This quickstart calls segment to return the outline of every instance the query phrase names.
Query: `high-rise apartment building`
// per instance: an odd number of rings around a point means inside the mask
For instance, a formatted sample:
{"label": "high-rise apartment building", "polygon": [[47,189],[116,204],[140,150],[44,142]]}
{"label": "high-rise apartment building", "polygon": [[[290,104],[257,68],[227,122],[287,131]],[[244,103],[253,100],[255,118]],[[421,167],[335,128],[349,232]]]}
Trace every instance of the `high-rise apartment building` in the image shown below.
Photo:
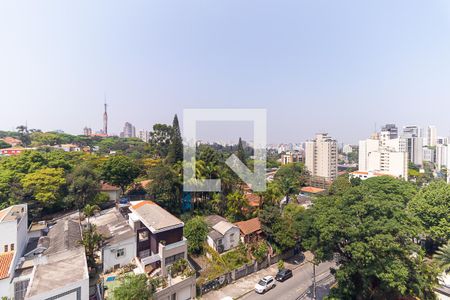
{"label": "high-rise apartment building", "polygon": [[148,142],[150,138],[150,132],[146,130],[140,130],[137,137],[143,141],[146,142]]}
{"label": "high-rise apartment building", "polygon": [[419,126],[412,125],[414,126],[405,126],[403,129],[403,137],[406,143],[406,150],[408,154],[408,161],[413,163],[417,165],[422,165],[423,161],[423,139],[420,130]]}
{"label": "high-rise apartment building", "polygon": [[405,145],[405,141],[401,138],[390,139],[390,132],[386,131],[382,131],[381,133],[374,135],[370,138],[359,142],[359,169],[357,173],[364,173],[382,175],[388,175],[393,176],[407,180],[408,176],[408,167],[407,154]]}
{"label": "high-rise apartment building", "polygon": [[86,136],[91,136],[92,134],[92,129],[88,127],[84,127],[83,131],[83,135]]}
{"label": "high-rise apartment building", "polygon": [[437,130],[435,126],[428,126],[427,133],[427,146],[432,147],[436,146],[437,138]]}
{"label": "high-rise apartment building", "polygon": [[306,167],[312,176],[322,177],[323,178],[331,181],[337,178],[337,142],[330,137],[329,137],[327,133],[320,133],[322,134],[317,134],[314,140],[306,142],[305,151],[305,163]]}
{"label": "high-rise apartment building", "polygon": [[390,139],[394,139],[398,138],[398,129],[395,124],[387,124],[383,126],[381,130],[383,132],[389,132]]}
{"label": "high-rise apartment building", "polygon": [[136,137],[136,131],[135,126],[128,122],[126,122],[124,126],[123,132],[121,133],[121,137],[125,138],[129,138]]}

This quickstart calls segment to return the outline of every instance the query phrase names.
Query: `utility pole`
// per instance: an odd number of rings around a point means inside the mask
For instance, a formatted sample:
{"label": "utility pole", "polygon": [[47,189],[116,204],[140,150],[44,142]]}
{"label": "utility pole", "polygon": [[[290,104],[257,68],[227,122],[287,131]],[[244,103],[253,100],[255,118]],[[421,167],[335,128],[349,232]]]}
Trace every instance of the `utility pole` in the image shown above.
{"label": "utility pole", "polygon": [[315,261],[312,261],[313,267],[313,294],[312,299],[315,300],[316,300],[316,268],[315,268],[316,266]]}

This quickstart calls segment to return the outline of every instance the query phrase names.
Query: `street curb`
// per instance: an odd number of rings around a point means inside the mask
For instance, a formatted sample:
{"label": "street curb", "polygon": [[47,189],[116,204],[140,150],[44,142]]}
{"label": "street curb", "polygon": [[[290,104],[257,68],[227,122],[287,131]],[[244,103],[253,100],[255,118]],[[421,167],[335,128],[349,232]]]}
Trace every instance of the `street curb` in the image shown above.
{"label": "street curb", "polygon": [[[235,298],[232,298],[236,300],[241,298],[249,294],[255,290],[253,289],[250,290],[239,296]],[[300,267],[306,264],[307,263],[309,262],[305,261],[297,265],[293,268],[291,269],[294,270],[295,270]]]}

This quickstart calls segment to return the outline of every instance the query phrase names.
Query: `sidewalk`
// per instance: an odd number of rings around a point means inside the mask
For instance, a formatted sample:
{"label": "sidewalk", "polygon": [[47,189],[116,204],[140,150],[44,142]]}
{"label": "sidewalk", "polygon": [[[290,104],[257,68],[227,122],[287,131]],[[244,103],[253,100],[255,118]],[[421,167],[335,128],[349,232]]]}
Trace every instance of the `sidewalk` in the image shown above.
{"label": "sidewalk", "polygon": [[[210,300],[219,300],[228,297],[235,299],[239,298],[254,290],[255,285],[262,277],[270,275],[275,276],[278,271],[277,264],[274,264],[267,268],[251,274],[236,281],[220,289],[212,291],[202,296],[201,299]],[[292,263],[291,264],[292,260],[285,261],[285,267],[293,270],[303,265],[314,258],[311,252],[304,252],[305,258],[300,264],[296,265]]]}

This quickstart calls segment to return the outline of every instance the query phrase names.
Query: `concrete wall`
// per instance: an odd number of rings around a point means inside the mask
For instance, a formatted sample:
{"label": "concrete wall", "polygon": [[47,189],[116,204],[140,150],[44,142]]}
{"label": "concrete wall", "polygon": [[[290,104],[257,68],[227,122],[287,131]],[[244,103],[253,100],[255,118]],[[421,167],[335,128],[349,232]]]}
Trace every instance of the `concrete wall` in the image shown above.
{"label": "concrete wall", "polygon": [[[117,244],[105,247],[102,251],[103,268],[105,272],[111,269],[118,264],[122,266],[126,265],[132,262],[136,255],[136,241],[134,236],[130,238]],[[125,255],[121,257],[117,258],[116,256],[116,252],[110,251],[113,250],[123,249],[121,248],[125,249]]]}
{"label": "concrete wall", "polygon": [[169,297],[176,293],[176,300],[180,300],[195,299],[196,295],[196,279],[194,275],[172,286],[170,286],[154,294],[154,300],[162,300],[173,299]]}
{"label": "concrete wall", "polygon": [[[223,239],[224,250],[226,251],[238,246],[240,238],[240,231],[238,227],[233,227],[227,231]],[[231,237],[233,234],[233,238]]]}
{"label": "concrete wall", "polygon": [[0,280],[0,298],[3,297],[10,297],[10,278],[6,278],[2,280]]}
{"label": "concrete wall", "polygon": [[53,290],[31,297],[26,297],[25,300],[46,300],[50,298],[51,300],[55,299],[60,300],[85,300],[89,299],[89,277],[80,281],[71,284],[67,284],[65,287]]}

